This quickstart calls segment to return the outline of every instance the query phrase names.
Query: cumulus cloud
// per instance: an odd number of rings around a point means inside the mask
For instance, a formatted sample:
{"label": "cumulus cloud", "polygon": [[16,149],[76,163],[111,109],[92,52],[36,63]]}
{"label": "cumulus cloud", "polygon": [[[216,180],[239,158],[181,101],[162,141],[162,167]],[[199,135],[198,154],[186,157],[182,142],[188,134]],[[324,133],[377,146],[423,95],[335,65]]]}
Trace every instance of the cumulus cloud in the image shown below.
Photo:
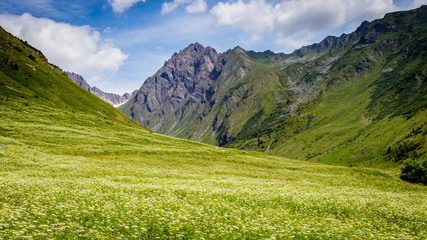
{"label": "cumulus cloud", "polygon": [[144,2],[147,0],[108,0],[112,7],[114,12],[122,13],[126,10],[131,7],[135,4],[139,2]]}
{"label": "cumulus cloud", "polygon": [[205,12],[207,8],[207,5],[205,0],[175,0],[172,2],[165,2],[162,4],[162,8],[161,12],[162,14],[166,14],[173,11],[174,10],[178,7],[182,5],[187,5],[186,7],[186,11],[190,13],[192,13]]}
{"label": "cumulus cloud", "polygon": [[423,5],[427,5],[427,0],[414,0],[414,1],[411,6],[411,8],[415,8],[419,7]]}
{"label": "cumulus cloud", "polygon": [[203,0],[195,0],[195,1],[187,6],[186,9],[187,12],[192,13],[205,12],[207,8],[207,5],[205,1]]}
{"label": "cumulus cloud", "polygon": [[259,1],[250,1],[248,4],[240,0],[236,2],[228,2],[226,3],[220,2],[210,10],[217,18],[217,23],[220,25],[231,26],[241,28],[247,31],[252,31],[256,33],[263,33],[261,32],[272,30],[274,21],[274,7],[263,0]]}
{"label": "cumulus cloud", "polygon": [[46,18],[36,18],[26,13],[20,16],[4,14],[0,15],[0,24],[5,30],[18,37],[27,41],[36,48],[40,49],[51,62],[68,71],[72,71],[84,75],[90,82],[99,79],[103,72],[107,71],[116,72],[127,57],[120,49],[116,48],[111,40],[105,40],[101,39],[100,33],[87,26],[75,26],[65,23],[59,23]]}
{"label": "cumulus cloud", "polygon": [[240,0],[232,2],[220,2],[212,8],[210,12],[216,17],[218,26],[228,26],[244,30],[258,36],[268,34],[274,38],[278,44],[286,45],[296,47],[306,44],[311,40],[318,35],[349,24],[356,23],[360,24],[364,20],[371,20],[382,17],[388,12],[399,10],[399,7],[393,4],[393,0],[348,0],[344,1],[340,0],[284,0],[275,4],[269,3],[264,0],[253,0],[247,1]]}

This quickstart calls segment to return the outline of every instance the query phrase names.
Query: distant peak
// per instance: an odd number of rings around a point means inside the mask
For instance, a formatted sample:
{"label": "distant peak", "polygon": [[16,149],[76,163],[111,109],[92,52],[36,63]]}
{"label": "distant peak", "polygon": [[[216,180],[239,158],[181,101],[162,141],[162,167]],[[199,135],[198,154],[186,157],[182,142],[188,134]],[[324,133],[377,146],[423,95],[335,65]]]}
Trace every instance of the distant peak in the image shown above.
{"label": "distant peak", "polygon": [[172,58],[165,62],[164,66],[166,66],[168,62],[174,59],[178,59],[183,57],[184,56],[190,56],[194,57],[200,54],[217,54],[216,50],[209,46],[204,47],[203,45],[197,42],[189,44],[186,48],[185,48],[179,51],[179,53],[174,53],[172,56]]}
{"label": "distant peak", "polygon": [[365,22],[364,20],[358,28],[357,28],[355,32],[358,33],[364,30],[368,26],[370,22],[365,20]]}
{"label": "distant peak", "polygon": [[246,50],[240,47],[241,46],[237,46],[231,50],[233,52],[242,54],[246,54]]}
{"label": "distant peak", "polygon": [[205,47],[201,44],[197,42],[193,43],[189,45],[192,46],[204,48]]}
{"label": "distant peak", "polygon": [[193,43],[192,43],[182,50],[182,51],[186,52],[187,51],[192,51],[199,52],[206,48],[205,47],[199,43],[197,42]]}

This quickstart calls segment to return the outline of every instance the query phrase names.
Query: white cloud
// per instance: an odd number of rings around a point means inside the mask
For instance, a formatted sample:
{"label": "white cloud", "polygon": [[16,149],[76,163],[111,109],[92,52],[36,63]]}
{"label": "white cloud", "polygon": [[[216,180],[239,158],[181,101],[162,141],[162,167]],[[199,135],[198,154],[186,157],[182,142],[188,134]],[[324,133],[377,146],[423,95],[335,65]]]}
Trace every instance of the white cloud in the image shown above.
{"label": "white cloud", "polygon": [[253,1],[246,3],[240,0],[236,2],[228,2],[226,3],[220,2],[210,10],[217,18],[217,22],[219,25],[230,26],[241,28],[247,31],[251,31],[257,33],[261,33],[272,29],[274,20],[273,12],[274,10],[273,6],[267,3],[263,0]]}
{"label": "white cloud", "polygon": [[114,12],[122,13],[126,10],[131,7],[135,4],[139,2],[144,2],[147,0],[108,0],[112,7]]}
{"label": "white cloud", "polygon": [[393,4],[393,0],[349,0],[345,1],[339,0],[283,0],[279,3],[275,4],[269,3],[264,0],[253,0],[247,1],[239,0],[232,2],[220,2],[211,9],[211,13],[216,16],[218,25],[223,26],[228,26],[244,30],[258,36],[269,34],[278,44],[283,45],[298,47],[308,43],[320,34],[354,23],[360,24],[364,20],[371,20],[383,17],[385,13],[393,11],[400,10],[397,6]]}
{"label": "white cloud", "polygon": [[417,8],[423,5],[427,5],[427,0],[414,0],[414,1],[411,6],[411,8]]}
{"label": "white cloud", "polygon": [[165,2],[162,4],[162,8],[161,13],[164,14],[168,13],[176,9],[178,6],[189,3],[192,0],[175,0],[172,2]]}
{"label": "white cloud", "polygon": [[205,12],[207,8],[207,5],[205,1],[203,0],[195,0],[195,1],[186,7],[186,11],[190,13],[194,13]]}
{"label": "white cloud", "polygon": [[90,26],[75,26],[65,23],[59,23],[46,18],[36,18],[26,13],[20,16],[4,14],[0,16],[0,23],[3,28],[18,37],[27,41],[36,48],[40,49],[51,62],[68,71],[72,71],[80,74],[93,81],[101,78],[102,74],[107,71],[113,72],[117,71],[127,57],[120,49],[114,47],[111,40],[102,40],[99,32],[95,31]]}
{"label": "white cloud", "polygon": [[175,0],[172,2],[165,2],[162,4],[162,8],[161,12],[162,14],[166,14],[173,11],[174,10],[178,7],[182,5],[187,5],[186,7],[186,11],[190,13],[205,12],[207,8],[207,5],[205,0]]}

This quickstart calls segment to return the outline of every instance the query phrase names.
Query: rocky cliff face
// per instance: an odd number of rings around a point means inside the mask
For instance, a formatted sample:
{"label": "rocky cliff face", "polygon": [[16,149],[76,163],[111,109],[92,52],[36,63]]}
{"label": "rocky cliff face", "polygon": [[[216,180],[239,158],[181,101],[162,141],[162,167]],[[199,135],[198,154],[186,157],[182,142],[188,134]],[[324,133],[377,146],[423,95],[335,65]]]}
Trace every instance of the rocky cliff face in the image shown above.
{"label": "rocky cliff face", "polygon": [[[221,88],[226,88],[245,75],[247,70],[240,55],[247,55],[240,47],[223,54],[219,54],[211,47],[205,47],[198,43],[194,43],[179,52],[174,54],[155,75],[147,80],[134,98],[119,108],[126,114],[139,123],[155,131],[181,137],[201,140],[205,134],[210,135],[209,139],[214,142],[215,136],[226,127],[224,116],[228,112],[232,111],[234,103],[224,106],[226,94]],[[209,115],[210,126],[200,136],[200,130],[193,125],[207,122],[206,115]],[[212,109],[220,105],[227,109],[215,109],[221,115],[213,117]]]}
{"label": "rocky cliff face", "polygon": [[121,108],[126,112],[135,120],[142,125],[149,126],[152,130],[160,132],[169,132],[186,117],[190,115],[198,114],[205,104],[209,101],[213,94],[212,84],[216,76],[212,72],[218,64],[219,56],[214,49],[195,43],[173,55],[155,75],[147,80],[138,92],[135,98],[130,102]]}
{"label": "rocky cliff face", "polygon": [[137,91],[137,90],[131,93],[126,93],[121,96],[117,94],[111,93],[107,93],[94,86],[94,87],[90,86],[84,78],[78,74],[70,72],[66,72],[66,73],[71,80],[84,89],[92,93],[106,102],[113,106],[117,107],[123,104],[136,95]]}

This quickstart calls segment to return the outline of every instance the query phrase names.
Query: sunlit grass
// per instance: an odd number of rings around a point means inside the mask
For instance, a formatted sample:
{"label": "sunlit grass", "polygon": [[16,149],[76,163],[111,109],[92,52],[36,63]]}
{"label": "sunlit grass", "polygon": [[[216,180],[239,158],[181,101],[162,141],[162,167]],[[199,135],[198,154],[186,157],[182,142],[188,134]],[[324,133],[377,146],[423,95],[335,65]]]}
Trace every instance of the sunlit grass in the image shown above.
{"label": "sunlit grass", "polygon": [[102,114],[96,115],[68,111],[44,106],[24,107],[11,104],[0,106],[1,135],[0,141],[5,147],[0,150],[0,238],[6,239],[23,238],[47,239],[52,238],[102,238],[261,239],[269,238],[286,239],[294,238],[335,239],[422,239],[427,233],[427,221],[426,187],[402,182],[395,175],[373,169],[336,167],[272,157],[261,154],[220,148],[166,137],[103,118]]}

